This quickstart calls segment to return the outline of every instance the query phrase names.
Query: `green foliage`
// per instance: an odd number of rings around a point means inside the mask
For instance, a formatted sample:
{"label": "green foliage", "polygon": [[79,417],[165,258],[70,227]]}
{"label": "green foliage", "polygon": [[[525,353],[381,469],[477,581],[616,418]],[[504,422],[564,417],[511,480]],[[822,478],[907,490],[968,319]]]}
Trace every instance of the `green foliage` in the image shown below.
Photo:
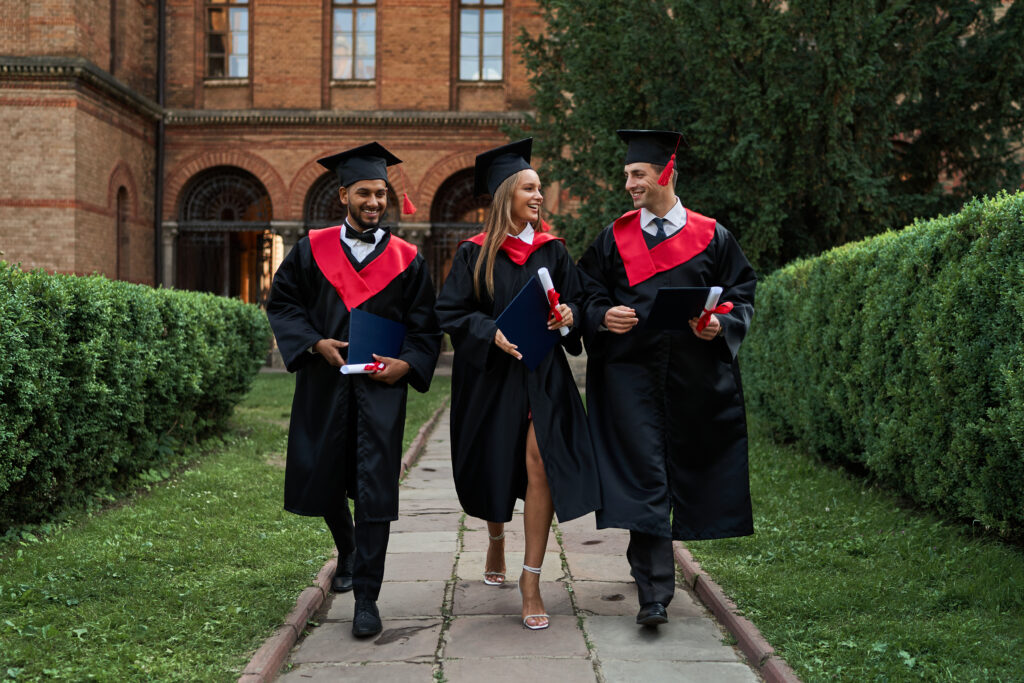
{"label": "green foliage", "polygon": [[1019,93],[1024,91],[1024,6],[1012,2],[998,19],[1001,0],[966,0],[833,3],[829,0],[723,0],[540,0],[548,30],[534,38],[523,33],[520,43],[534,93],[535,116],[523,132],[536,136],[534,153],[545,160],[542,171],[544,182],[557,181],[581,202],[553,220],[578,254],[611,219],[632,208],[622,187],[623,146],[613,132],[619,127],[681,130],[691,147],[679,155],[677,193],[695,210],[718,219],[737,235],[755,266],[764,272],[792,260],[926,216],[954,210],[969,197],[1020,185],[1022,165],[1014,155],[1024,134],[1024,108],[1019,107]]}
{"label": "green foliage", "polygon": [[1001,194],[994,199],[970,202],[957,214],[920,223],[789,265],[759,284],[757,321],[743,351],[745,390],[748,401],[777,435],[797,440],[826,459],[859,465],[910,498],[954,517],[976,520],[1007,535],[1024,533],[1024,260],[1024,193]]}
{"label": "green foliage", "polygon": [[247,390],[269,347],[269,325],[260,309],[233,300],[192,292],[160,290],[97,277],[52,276],[39,271],[27,273],[0,261],[0,413],[0,531],[18,524],[38,521],[68,508],[77,508],[98,493],[123,488],[139,475],[158,476],[173,461],[179,444],[218,429]]}

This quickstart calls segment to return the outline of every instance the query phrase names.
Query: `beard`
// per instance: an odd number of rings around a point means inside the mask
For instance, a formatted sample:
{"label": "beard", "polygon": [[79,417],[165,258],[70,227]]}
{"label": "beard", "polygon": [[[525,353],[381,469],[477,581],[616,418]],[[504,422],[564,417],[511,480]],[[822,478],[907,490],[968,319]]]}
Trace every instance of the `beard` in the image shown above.
{"label": "beard", "polygon": [[378,228],[380,223],[380,215],[376,223],[369,223],[362,220],[356,215],[349,211],[348,218],[353,222],[353,227],[357,227],[362,230],[372,232]]}

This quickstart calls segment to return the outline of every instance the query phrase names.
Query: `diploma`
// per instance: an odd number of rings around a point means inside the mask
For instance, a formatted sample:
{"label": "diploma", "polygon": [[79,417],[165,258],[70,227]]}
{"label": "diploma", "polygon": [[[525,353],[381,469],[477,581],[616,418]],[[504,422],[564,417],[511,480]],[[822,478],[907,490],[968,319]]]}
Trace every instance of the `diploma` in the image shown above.
{"label": "diploma", "polygon": [[[562,317],[557,308],[559,301],[559,295],[555,289],[550,273],[546,267],[540,267],[537,274],[539,281],[546,294],[552,315],[557,321],[561,321]],[[569,327],[563,327],[558,329],[562,336],[569,335]]]}
{"label": "diploma", "polygon": [[356,374],[374,374],[383,371],[387,365],[381,362],[371,362],[373,363],[359,364],[349,364],[341,366],[340,370],[341,374],[349,375]]}
{"label": "diploma", "polygon": [[718,302],[723,290],[722,287],[716,286],[711,287],[702,313],[699,318],[696,327],[698,333],[702,332],[708,325],[712,314],[727,314],[733,309],[733,305],[730,301],[719,306]]}

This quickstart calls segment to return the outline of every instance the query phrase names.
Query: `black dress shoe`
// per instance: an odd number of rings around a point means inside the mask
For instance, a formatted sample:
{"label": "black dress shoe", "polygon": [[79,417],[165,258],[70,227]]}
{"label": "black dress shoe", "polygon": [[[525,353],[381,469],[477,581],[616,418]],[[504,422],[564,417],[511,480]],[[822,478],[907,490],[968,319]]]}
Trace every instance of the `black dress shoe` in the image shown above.
{"label": "black dress shoe", "polygon": [[331,591],[337,593],[343,593],[353,590],[353,578],[354,552],[353,552],[339,558],[337,566],[336,573],[332,579],[331,584]]}
{"label": "black dress shoe", "polygon": [[652,602],[642,606],[638,613],[636,620],[637,623],[645,626],[655,626],[666,623],[668,620],[666,607],[662,604],[657,602]]}
{"label": "black dress shoe", "polygon": [[363,638],[373,636],[379,634],[382,630],[382,624],[375,601],[366,599],[357,599],[355,602],[355,608],[352,628],[352,632],[355,637]]}

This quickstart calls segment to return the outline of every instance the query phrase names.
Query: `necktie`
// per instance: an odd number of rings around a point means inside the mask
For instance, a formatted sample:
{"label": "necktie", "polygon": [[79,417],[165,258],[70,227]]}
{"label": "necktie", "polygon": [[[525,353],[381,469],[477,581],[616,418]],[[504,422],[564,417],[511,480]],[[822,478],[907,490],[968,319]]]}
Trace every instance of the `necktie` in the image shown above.
{"label": "necktie", "polygon": [[653,217],[653,221],[656,226],[657,230],[654,237],[661,238],[666,237],[664,226],[665,219],[657,217]]}
{"label": "necktie", "polygon": [[347,238],[359,240],[368,244],[374,244],[376,240],[374,236],[376,228],[366,230],[361,232],[354,229],[346,223],[345,234]]}

